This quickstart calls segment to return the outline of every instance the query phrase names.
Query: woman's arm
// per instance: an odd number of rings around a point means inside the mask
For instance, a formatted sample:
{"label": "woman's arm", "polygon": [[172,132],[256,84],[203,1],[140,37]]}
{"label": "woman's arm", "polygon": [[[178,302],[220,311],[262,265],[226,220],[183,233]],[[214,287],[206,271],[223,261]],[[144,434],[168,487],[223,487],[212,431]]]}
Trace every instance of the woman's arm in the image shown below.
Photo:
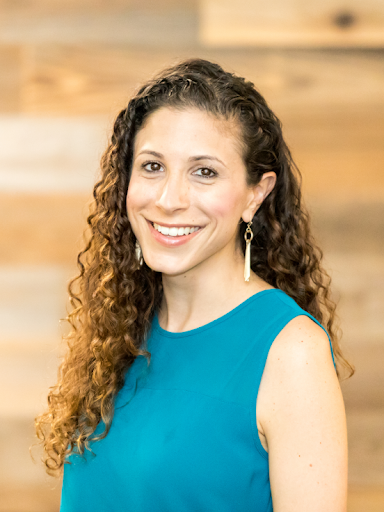
{"label": "woman's arm", "polygon": [[269,456],[271,486],[274,512],[346,512],[347,502],[348,455],[346,422],[344,404],[340,387],[333,364],[328,337],[324,330],[307,316],[298,316],[289,322],[274,341],[269,353],[262,381],[263,389],[267,390],[261,404],[262,413],[259,420],[267,440]]}

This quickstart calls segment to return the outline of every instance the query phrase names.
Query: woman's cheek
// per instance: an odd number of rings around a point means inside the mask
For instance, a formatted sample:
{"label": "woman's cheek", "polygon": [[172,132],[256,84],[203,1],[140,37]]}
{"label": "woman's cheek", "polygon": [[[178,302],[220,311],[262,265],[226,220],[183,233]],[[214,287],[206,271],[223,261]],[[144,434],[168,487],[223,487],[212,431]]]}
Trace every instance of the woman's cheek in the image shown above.
{"label": "woman's cheek", "polygon": [[146,187],[142,182],[140,183],[135,180],[131,181],[128,188],[127,199],[127,210],[131,209],[136,208],[135,209],[143,207],[149,203],[153,198],[153,190]]}
{"label": "woman's cheek", "polygon": [[239,198],[233,194],[233,191],[229,191],[226,193],[221,193],[218,197],[213,199],[210,203],[210,212],[217,218],[226,219],[228,216],[232,221],[239,204]]}

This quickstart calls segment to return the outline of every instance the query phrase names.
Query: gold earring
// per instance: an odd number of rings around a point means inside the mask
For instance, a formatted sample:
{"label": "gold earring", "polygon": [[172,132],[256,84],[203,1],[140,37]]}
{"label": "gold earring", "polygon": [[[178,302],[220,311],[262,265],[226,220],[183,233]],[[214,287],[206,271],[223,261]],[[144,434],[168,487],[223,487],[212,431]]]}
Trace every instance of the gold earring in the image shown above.
{"label": "gold earring", "polygon": [[141,247],[137,239],[136,241],[135,252],[137,261],[138,261],[140,267],[142,266],[143,262],[142,252]]}
{"label": "gold earring", "polygon": [[[248,222],[246,230],[244,234],[244,238],[246,242],[245,259],[244,274],[244,278],[246,282],[249,282],[250,274],[250,252],[251,242],[253,238],[253,232],[251,228],[252,222],[251,220],[250,222]],[[250,236],[250,238],[247,237],[248,233]]]}

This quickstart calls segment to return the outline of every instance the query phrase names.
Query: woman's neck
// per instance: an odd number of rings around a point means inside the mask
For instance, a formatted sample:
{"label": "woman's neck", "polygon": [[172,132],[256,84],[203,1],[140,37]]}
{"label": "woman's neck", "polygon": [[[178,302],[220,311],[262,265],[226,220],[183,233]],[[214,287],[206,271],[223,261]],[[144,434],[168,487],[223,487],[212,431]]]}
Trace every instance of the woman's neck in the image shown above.
{"label": "woman's neck", "polygon": [[248,298],[258,292],[273,287],[260,278],[252,270],[249,282],[244,282],[244,258],[239,258],[226,263],[222,260],[219,265],[212,257],[211,261],[207,260],[185,273],[178,275],[162,275],[163,287],[163,298],[158,317],[160,326],[164,329],[173,332],[182,332],[202,326],[226,314]]}

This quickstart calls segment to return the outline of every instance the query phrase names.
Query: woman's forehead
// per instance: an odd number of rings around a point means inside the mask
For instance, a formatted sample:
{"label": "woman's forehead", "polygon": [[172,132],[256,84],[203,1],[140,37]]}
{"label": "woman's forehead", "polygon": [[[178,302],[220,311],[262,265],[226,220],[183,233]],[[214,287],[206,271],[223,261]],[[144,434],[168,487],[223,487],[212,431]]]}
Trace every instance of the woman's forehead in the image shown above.
{"label": "woman's forehead", "polygon": [[136,134],[135,141],[135,154],[142,150],[144,146],[151,143],[174,147],[178,146],[179,150],[190,148],[197,144],[208,147],[214,145],[216,149],[230,154],[234,150],[241,155],[241,130],[239,124],[236,119],[232,118],[228,119],[197,108],[176,109],[171,107],[162,107],[157,110],[148,116],[143,125]]}

